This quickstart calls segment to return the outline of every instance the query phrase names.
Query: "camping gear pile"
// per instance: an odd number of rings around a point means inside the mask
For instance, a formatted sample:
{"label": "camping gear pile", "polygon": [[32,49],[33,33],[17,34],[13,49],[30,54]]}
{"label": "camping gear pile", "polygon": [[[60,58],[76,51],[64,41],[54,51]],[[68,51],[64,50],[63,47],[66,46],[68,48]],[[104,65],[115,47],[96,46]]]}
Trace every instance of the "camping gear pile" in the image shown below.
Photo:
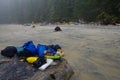
{"label": "camping gear pile", "polygon": [[64,51],[63,50],[58,44],[54,45],[48,45],[38,44],[37,47],[34,45],[33,41],[29,41],[25,43],[21,46],[19,47],[12,46],[8,46],[2,50],[1,51],[1,55],[5,56],[6,57],[12,58],[12,57],[16,56],[21,59],[19,60],[21,61],[25,61],[33,65],[33,67],[38,68],[40,70],[45,70],[49,65],[53,65],[57,64],[53,61],[57,60],[60,60],[63,55],[64,55]]}

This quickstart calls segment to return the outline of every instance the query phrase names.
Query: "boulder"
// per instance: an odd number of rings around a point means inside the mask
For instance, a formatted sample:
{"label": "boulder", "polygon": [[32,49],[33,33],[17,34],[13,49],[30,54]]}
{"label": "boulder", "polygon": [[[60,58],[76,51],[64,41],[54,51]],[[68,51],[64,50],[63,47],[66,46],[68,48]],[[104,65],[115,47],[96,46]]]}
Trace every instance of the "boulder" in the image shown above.
{"label": "boulder", "polygon": [[32,64],[28,64],[28,63],[24,61],[22,62],[20,62],[18,58],[14,58],[10,59],[0,59],[0,79],[3,80],[69,80],[73,74],[74,73],[71,67],[68,63],[66,59],[62,58],[61,60],[58,60],[54,61],[58,64],[57,65],[53,65],[49,66],[46,70],[42,71],[40,71],[40,70],[33,67]]}
{"label": "boulder", "polygon": [[55,32],[60,31],[62,31],[60,27],[58,26],[56,26],[54,30]]}

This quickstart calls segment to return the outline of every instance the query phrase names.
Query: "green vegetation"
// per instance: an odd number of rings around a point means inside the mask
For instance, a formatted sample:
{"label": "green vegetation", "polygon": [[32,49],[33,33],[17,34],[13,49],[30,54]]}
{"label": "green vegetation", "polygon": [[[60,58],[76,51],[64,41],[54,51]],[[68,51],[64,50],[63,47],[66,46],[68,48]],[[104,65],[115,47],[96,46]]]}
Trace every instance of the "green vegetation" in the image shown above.
{"label": "green vegetation", "polygon": [[106,24],[104,25],[112,24],[113,19],[114,20],[116,24],[116,21],[120,21],[118,19],[118,17],[111,15],[110,15],[105,12],[100,13],[97,17],[97,20],[101,22],[101,24]]}
{"label": "green vegetation", "polygon": [[120,0],[0,0],[0,23],[31,23],[32,21],[39,22],[45,22],[43,21],[52,22],[64,22],[77,21],[81,20],[90,22],[92,21],[96,21],[100,20],[100,21],[105,19],[110,20],[113,18],[119,22],[120,22]]}

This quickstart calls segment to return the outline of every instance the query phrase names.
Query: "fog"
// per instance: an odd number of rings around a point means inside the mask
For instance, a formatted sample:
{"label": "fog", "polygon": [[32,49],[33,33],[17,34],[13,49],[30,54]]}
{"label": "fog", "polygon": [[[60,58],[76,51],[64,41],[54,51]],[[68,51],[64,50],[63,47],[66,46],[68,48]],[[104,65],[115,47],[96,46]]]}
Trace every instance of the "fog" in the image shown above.
{"label": "fog", "polygon": [[99,21],[98,16],[104,13],[105,13],[104,17],[99,18],[101,19],[102,18],[102,20],[107,19],[111,20],[113,18],[117,20],[117,22],[120,22],[120,0],[113,0],[115,1],[107,0],[0,0],[0,23],[31,23],[32,21],[39,22],[46,22],[44,21],[51,22],[68,22],[72,21],[74,22],[78,22],[78,20],[84,20],[86,22],[93,22]]}

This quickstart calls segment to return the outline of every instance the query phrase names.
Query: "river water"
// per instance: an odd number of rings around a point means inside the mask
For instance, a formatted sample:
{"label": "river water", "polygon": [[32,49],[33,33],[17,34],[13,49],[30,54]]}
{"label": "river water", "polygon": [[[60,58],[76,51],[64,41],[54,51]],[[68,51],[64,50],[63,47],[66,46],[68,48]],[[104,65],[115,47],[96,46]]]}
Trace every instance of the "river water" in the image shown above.
{"label": "river water", "polygon": [[0,50],[4,49],[5,47],[10,45],[15,46],[20,46],[24,43],[30,40],[34,41],[35,45],[36,45],[39,43],[48,45],[51,44],[59,44],[64,50],[65,55],[64,58],[66,58],[73,69],[75,73],[74,74],[71,79],[72,80],[120,80],[120,26],[111,26],[113,25],[106,26],[90,24],[70,25],[58,25],[61,27],[62,31],[60,32],[54,32],[54,29],[56,25],[42,26],[41,27],[38,23],[35,28],[33,28],[30,26],[17,25],[11,24],[13,25],[0,25]]}

